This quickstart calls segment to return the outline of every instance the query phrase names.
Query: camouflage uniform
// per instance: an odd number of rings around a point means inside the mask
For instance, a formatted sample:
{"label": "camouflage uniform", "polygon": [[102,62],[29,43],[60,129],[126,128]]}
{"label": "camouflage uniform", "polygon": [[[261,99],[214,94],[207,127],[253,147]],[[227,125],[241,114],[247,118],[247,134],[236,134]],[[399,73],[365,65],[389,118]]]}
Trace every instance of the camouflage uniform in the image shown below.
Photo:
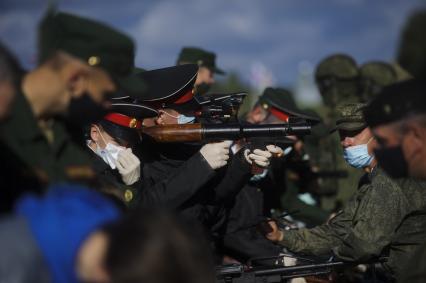
{"label": "camouflage uniform", "polygon": [[364,261],[381,255],[385,252],[389,251],[389,260],[384,265],[386,269],[390,271],[392,275],[398,274],[401,270],[400,264],[410,258],[415,247],[423,242],[426,236],[426,194],[424,194],[426,183],[409,179],[391,180],[380,168],[376,168],[370,173],[365,176],[366,182],[360,186],[357,192],[342,210],[328,223],[312,229],[302,229],[285,232],[283,241],[279,243],[292,251],[316,255],[327,254],[332,252],[341,259],[349,261]]}
{"label": "camouflage uniform", "polygon": [[[400,263],[408,260],[416,247],[424,242],[426,235],[426,193],[425,195],[426,183],[411,179],[402,179],[394,180],[387,176],[381,168],[377,166],[369,173],[364,175],[360,180],[357,192],[352,197],[342,210],[328,223],[312,229],[303,229],[284,232],[284,237],[281,244],[294,252],[300,252],[314,255],[333,254],[344,260],[351,261],[364,261],[378,257],[389,252],[389,260],[383,265],[393,277],[401,272]],[[364,104],[348,104],[340,109],[341,116],[336,122],[336,129],[347,131],[358,131],[364,129],[366,125],[362,115]]]}
{"label": "camouflage uniform", "polygon": [[397,281],[397,282],[402,283],[421,283],[425,281],[426,275],[426,243],[424,243],[415,253],[412,257],[403,267],[404,267]]}

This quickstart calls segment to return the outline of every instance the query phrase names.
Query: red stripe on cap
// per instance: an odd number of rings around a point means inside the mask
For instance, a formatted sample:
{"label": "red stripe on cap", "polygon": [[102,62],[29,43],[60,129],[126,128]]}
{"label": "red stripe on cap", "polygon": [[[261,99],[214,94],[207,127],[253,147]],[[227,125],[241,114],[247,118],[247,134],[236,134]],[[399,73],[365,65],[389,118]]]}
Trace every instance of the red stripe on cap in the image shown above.
{"label": "red stripe on cap", "polygon": [[271,107],[267,110],[269,110],[271,114],[272,114],[279,119],[283,121],[288,122],[290,116],[286,113],[274,107]]}
{"label": "red stripe on cap", "polygon": [[189,89],[186,93],[174,101],[173,100],[173,104],[181,104],[185,103],[189,101],[193,98],[194,94],[193,90],[191,89]]}
{"label": "red stripe on cap", "polygon": [[123,114],[117,113],[108,113],[103,119],[111,122],[118,125],[129,128],[140,129],[142,128],[142,122],[136,118],[127,116]]}

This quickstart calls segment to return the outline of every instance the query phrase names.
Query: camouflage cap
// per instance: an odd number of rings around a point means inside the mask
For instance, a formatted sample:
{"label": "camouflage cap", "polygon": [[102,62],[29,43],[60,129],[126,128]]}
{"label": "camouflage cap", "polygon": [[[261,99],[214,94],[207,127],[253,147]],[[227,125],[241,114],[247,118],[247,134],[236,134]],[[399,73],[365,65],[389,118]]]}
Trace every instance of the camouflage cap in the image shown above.
{"label": "camouflage cap", "polygon": [[102,23],[89,19],[66,13],[49,10],[40,23],[39,27],[38,42],[38,59],[39,63],[43,63],[48,59],[57,51],[62,51],[82,60],[91,66],[101,68],[108,72],[119,87],[129,94],[137,96],[143,95],[145,88],[144,83],[133,74],[135,49],[132,39],[126,35]]}
{"label": "camouflage cap", "polygon": [[360,67],[360,92],[363,102],[367,102],[377,95],[381,89],[385,86],[393,83],[397,81],[397,74],[394,68],[389,64],[384,62],[376,61],[372,61],[364,64]]}
{"label": "camouflage cap", "polygon": [[190,64],[195,64],[206,67],[213,71],[214,73],[221,74],[225,74],[225,72],[216,66],[216,57],[215,53],[204,50],[200,48],[192,47],[184,47],[180,52],[177,61],[177,65]]}
{"label": "camouflage cap", "polygon": [[360,100],[358,93],[358,85],[359,71],[355,60],[350,56],[343,54],[336,54],[327,57],[318,64],[315,74],[315,79],[320,91],[326,105],[333,107],[340,104],[355,102],[359,102]]}
{"label": "camouflage cap", "polygon": [[336,120],[336,126],[330,131],[333,132],[337,130],[354,131],[361,130],[367,127],[363,114],[363,111],[367,105],[363,103],[349,103],[351,104],[346,104],[339,107],[338,110],[339,117]]}

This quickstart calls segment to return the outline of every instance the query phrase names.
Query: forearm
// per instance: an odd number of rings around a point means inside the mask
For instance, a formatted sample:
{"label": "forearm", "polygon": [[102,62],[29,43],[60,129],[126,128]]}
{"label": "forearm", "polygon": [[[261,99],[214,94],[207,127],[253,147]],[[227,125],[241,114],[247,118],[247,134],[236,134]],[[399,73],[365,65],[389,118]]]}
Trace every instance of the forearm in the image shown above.
{"label": "forearm", "polygon": [[286,231],[282,231],[282,240],[278,243],[285,247],[293,252],[299,253],[303,253],[313,255],[322,255],[331,254],[332,248],[338,245],[339,241],[334,232],[329,225],[325,224],[311,229],[302,229]]}
{"label": "forearm", "polygon": [[233,199],[244,186],[250,179],[251,175],[250,170],[250,166],[244,159],[242,153],[237,153],[233,158],[226,169],[225,173],[222,179],[219,184],[215,188],[215,202],[222,202],[228,199]]}
{"label": "forearm", "polygon": [[164,206],[173,209],[179,207],[194,195],[215,175],[215,171],[210,166],[200,153],[197,153],[179,167],[169,176],[163,176],[164,178],[148,185],[146,181],[140,191],[140,202],[142,206],[147,206],[151,207],[156,206]]}

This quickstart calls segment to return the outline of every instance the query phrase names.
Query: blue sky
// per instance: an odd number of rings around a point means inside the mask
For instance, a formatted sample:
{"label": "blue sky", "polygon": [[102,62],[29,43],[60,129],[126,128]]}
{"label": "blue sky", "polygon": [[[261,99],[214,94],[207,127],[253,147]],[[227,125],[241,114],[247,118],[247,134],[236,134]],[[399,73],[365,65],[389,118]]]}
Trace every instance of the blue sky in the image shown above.
{"label": "blue sky", "polygon": [[[323,57],[335,52],[349,53],[361,64],[370,60],[379,60],[392,61],[396,53],[398,38],[407,16],[417,9],[426,7],[426,1],[421,0],[215,0],[89,0],[65,0],[57,2],[59,9],[80,14],[101,20],[130,34],[138,44],[136,63],[140,67],[151,69],[169,66],[175,63],[177,54],[182,46],[199,46],[218,53],[218,65],[225,70],[238,72],[245,81],[251,80],[254,66],[262,66],[271,77],[271,82],[277,85],[294,86],[302,70],[312,69]],[[0,38],[20,59],[25,66],[32,68],[35,56],[35,34],[37,23],[45,10],[48,1],[32,0],[0,0]]]}

